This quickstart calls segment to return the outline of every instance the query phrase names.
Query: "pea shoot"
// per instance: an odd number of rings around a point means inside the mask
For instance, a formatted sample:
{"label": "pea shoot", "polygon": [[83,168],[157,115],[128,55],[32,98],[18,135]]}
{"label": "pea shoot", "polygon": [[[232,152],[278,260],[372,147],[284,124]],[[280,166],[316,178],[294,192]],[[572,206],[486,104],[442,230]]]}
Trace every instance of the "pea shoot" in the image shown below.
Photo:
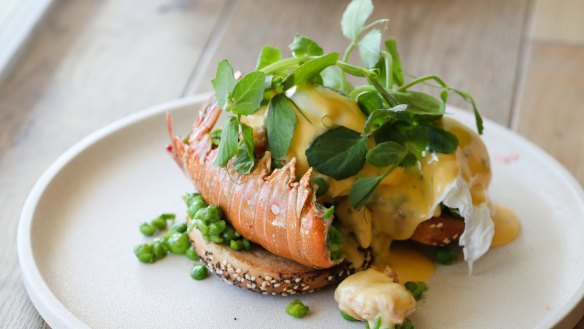
{"label": "pea shoot", "polygon": [[309,311],[309,307],[303,304],[299,299],[296,299],[288,305],[285,310],[287,314],[291,315],[293,317],[297,318],[301,318],[305,316],[308,312]]}

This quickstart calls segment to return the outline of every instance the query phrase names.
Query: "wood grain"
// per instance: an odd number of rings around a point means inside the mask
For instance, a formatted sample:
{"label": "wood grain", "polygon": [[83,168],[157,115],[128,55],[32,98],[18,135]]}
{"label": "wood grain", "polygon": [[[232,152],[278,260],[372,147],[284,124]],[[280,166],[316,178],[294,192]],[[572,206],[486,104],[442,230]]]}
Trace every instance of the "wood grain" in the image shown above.
{"label": "wood grain", "polygon": [[95,1],[69,1],[60,1],[50,13],[28,51],[0,91],[0,209],[0,327],[37,328],[46,326],[26,296],[20,277],[16,249],[16,230],[20,209],[26,195],[39,175],[67,148],[89,133],[118,118],[163,101],[180,97],[197,60],[218,20],[226,1],[213,0]]}
{"label": "wood grain", "polygon": [[524,86],[520,96],[521,100],[512,126],[520,133],[546,150],[567,168],[584,185],[584,134],[581,127],[584,122],[584,74],[584,47],[534,43],[529,51],[530,59],[527,67]]}
{"label": "wood grain", "polygon": [[[453,85],[470,92],[474,95],[484,115],[505,125],[509,124],[514,92],[516,69],[519,63],[522,37],[528,11],[527,0],[467,1],[461,0],[419,1],[395,0],[391,1],[376,1],[375,18],[389,17],[391,21],[385,36],[395,36],[399,44],[405,69],[413,75],[437,74]],[[242,0],[237,3],[213,58],[207,63],[208,67],[192,92],[211,91],[210,81],[214,75],[217,61],[227,57],[235,68],[244,72],[254,69],[261,45],[270,44],[285,49],[292,40],[295,32],[306,35],[316,40],[328,51],[343,51],[349,42],[341,35],[339,23],[346,1],[341,4],[337,0],[323,1],[300,0],[296,1],[253,0]],[[465,103],[452,96],[453,104],[466,107]],[[295,16],[289,13],[302,13]]]}
{"label": "wood grain", "polygon": [[584,1],[580,0],[534,0],[532,23],[529,33],[529,37],[536,40],[560,43],[584,44],[584,21],[583,17],[584,11]]}

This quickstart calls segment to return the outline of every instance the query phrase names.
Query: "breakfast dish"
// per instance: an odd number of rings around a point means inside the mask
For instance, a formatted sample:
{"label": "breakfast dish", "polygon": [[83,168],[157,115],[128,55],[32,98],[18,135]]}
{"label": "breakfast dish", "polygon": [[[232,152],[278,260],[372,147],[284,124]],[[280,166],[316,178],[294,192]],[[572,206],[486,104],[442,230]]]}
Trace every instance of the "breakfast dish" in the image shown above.
{"label": "breakfast dish", "polygon": [[[483,122],[471,96],[434,76],[411,77],[403,72],[395,40],[389,39],[379,47],[386,20],[366,22],[373,9],[370,1],[352,1],[342,18],[342,31],[351,42],[343,56],[325,52],[312,39],[297,35],[291,45],[292,56],[284,59],[279,49],[267,46],[262,49],[256,70],[244,75],[234,71],[228,61],[220,61],[214,83],[215,94],[173,102],[120,121],[88,137],[62,156],[39,180],[25,204],[19,228],[18,246],[23,278],[31,299],[45,320],[53,327],[179,327],[196,326],[274,328],[274,323],[285,328],[327,327],[414,328],[569,327],[581,318],[584,283],[581,276],[583,241],[576,233],[583,229],[584,200],[580,186],[559,164],[531,144],[492,122]],[[134,254],[141,263],[153,263],[171,252],[195,261],[190,276],[196,280],[205,279],[210,271],[221,278],[194,284],[182,270],[185,258],[169,258],[147,271],[130,252],[137,218],[147,218],[163,209],[180,215],[165,213],[139,226],[145,242],[134,247]],[[165,112],[171,142],[167,151],[189,179],[184,179],[160,150]],[[445,105],[449,95],[460,95],[473,109],[472,115]],[[187,208],[187,222],[181,222],[179,194],[192,189],[196,192],[182,196]],[[414,90],[421,83],[436,88],[436,96]],[[358,49],[362,66],[349,59]],[[194,127],[192,123],[196,109],[201,109]],[[541,185],[555,192],[541,194]],[[223,281],[243,289],[227,287]]]}
{"label": "breakfast dish", "polygon": [[[471,274],[475,262],[490,249],[497,226],[500,245],[512,241],[520,231],[518,221],[510,211],[499,211],[503,216],[494,217],[495,207],[488,198],[491,170],[489,155],[479,135],[483,133],[483,122],[471,95],[447,84],[435,75],[405,79],[395,39],[386,40],[384,49],[380,48],[382,30],[388,21],[381,20],[365,25],[373,9],[371,1],[355,0],[349,4],[341,22],[343,33],[351,42],[341,59],[336,52],[325,54],[318,44],[308,37],[297,35],[290,46],[292,57],[283,58],[280,50],[269,46],[262,48],[256,70],[243,75],[233,70],[227,59],[219,62],[213,83],[215,94],[202,109],[191,132],[177,137],[169,114],[167,122],[171,143],[166,149],[193,184],[198,194],[188,197],[190,239],[207,267],[231,284],[266,294],[292,294],[308,292],[342,281],[335,295],[341,312],[351,318],[368,322],[371,328],[392,328],[406,323],[406,319],[415,309],[416,283],[400,284],[390,249],[393,241],[409,240],[433,247],[460,245]],[[450,93],[460,96],[472,106],[477,132],[446,116],[444,107]],[[438,88],[440,97],[413,90],[415,86],[430,82]],[[354,47],[358,47],[363,66],[348,64]],[[239,236],[259,246],[239,252]],[[364,80],[365,84],[352,86],[348,75]],[[222,113],[226,115],[221,131],[215,126]],[[222,213],[211,218],[206,203],[213,205],[213,212]],[[231,239],[223,234],[227,226],[233,233]],[[413,258],[409,267],[416,268]]]}

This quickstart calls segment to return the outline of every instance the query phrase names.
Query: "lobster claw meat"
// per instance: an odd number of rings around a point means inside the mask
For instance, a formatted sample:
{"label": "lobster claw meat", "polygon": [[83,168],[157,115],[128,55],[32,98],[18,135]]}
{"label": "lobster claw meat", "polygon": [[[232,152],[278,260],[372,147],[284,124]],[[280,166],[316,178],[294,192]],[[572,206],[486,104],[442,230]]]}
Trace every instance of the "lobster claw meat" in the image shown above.
{"label": "lobster claw meat", "polygon": [[257,160],[251,172],[246,175],[240,175],[233,167],[233,158],[224,169],[213,165],[218,152],[217,148],[213,148],[210,132],[221,114],[221,110],[212,98],[202,109],[187,142],[175,135],[170,114],[167,114],[167,124],[171,142],[167,150],[194,185],[198,191],[208,203],[220,206],[235,229],[244,237],[258,244],[275,255],[294,260],[301,264],[315,268],[329,268],[339,263],[331,260],[326,241],[328,230],[332,222],[332,217],[323,218],[326,208],[316,203],[315,193],[309,182],[312,174],[311,168],[297,182],[295,172],[295,159],[292,159],[281,168],[271,171],[271,156],[268,150],[261,159]]}

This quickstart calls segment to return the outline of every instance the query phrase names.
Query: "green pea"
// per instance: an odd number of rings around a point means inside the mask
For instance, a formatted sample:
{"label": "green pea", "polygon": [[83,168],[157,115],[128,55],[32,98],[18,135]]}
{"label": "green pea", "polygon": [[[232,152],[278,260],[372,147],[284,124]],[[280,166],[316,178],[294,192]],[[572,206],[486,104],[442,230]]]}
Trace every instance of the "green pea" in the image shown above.
{"label": "green pea", "polygon": [[444,265],[448,265],[452,264],[457,260],[457,256],[455,252],[451,246],[447,245],[442,247],[436,248],[434,256],[435,256],[435,260],[440,264]]}
{"label": "green pea", "polygon": [[174,234],[170,236],[167,242],[169,251],[174,254],[176,254],[180,255],[185,253],[190,246],[190,242],[188,237],[187,234],[183,233],[174,233]]}
{"label": "green pea", "polygon": [[166,220],[163,219],[159,217],[151,221],[151,225],[154,227],[159,229],[162,230],[167,228],[167,224]]}
{"label": "green pea", "polygon": [[198,198],[194,199],[190,205],[188,207],[188,213],[190,218],[193,218],[195,215],[199,210],[204,208],[208,206],[207,205],[206,202],[200,197]]}
{"label": "green pea", "polygon": [[411,320],[407,319],[400,325],[396,325],[395,329],[415,329],[415,326]]}
{"label": "green pea", "polygon": [[251,245],[250,241],[244,238],[243,240],[242,238],[242,244],[243,250],[249,251],[250,249],[251,251]]}
{"label": "green pea", "polygon": [[194,260],[198,260],[199,258],[199,256],[196,251],[194,247],[192,246],[188,248],[185,254],[189,259]]}
{"label": "green pea", "polygon": [[242,241],[240,240],[230,240],[229,244],[230,244],[231,249],[238,251],[242,249],[243,247]]}
{"label": "green pea", "polygon": [[139,228],[141,233],[146,236],[152,236],[156,231],[156,227],[153,226],[147,223],[142,223]]}
{"label": "green pea", "polygon": [[195,214],[193,218],[196,220],[201,220],[206,223],[209,224],[218,221],[222,219],[222,213],[219,207],[215,205],[210,205],[210,206],[203,208],[199,209]]}
{"label": "green pea", "polygon": [[299,299],[296,299],[286,307],[286,313],[296,318],[301,318],[305,316],[309,310],[309,307],[303,304]]}
{"label": "green pea", "polygon": [[412,294],[416,300],[419,300],[422,296],[424,292],[428,290],[428,288],[425,282],[421,281],[413,282],[414,281],[409,281],[404,284],[404,285]]}
{"label": "green pea", "polygon": [[223,232],[222,236],[224,240],[229,241],[237,239],[237,235],[235,230],[233,227],[229,226],[223,231]]}
{"label": "green pea", "polygon": [[187,224],[185,223],[177,223],[172,226],[172,230],[179,233],[185,233],[187,230]]}
{"label": "green pea", "polygon": [[340,313],[343,318],[348,321],[359,321],[347,313],[341,310],[340,309]]}
{"label": "green pea", "polygon": [[209,226],[203,221],[199,219],[195,220],[194,221],[194,225],[204,234],[208,234],[209,232]]}
{"label": "green pea", "polygon": [[143,263],[153,263],[155,260],[154,252],[153,247],[151,244],[140,244],[135,246],[134,251],[135,254],[139,261]]}
{"label": "green pea", "polygon": [[191,270],[191,277],[196,280],[202,280],[206,278],[208,273],[206,266],[201,264],[197,264],[199,265],[194,265]]}
{"label": "green pea", "polygon": [[166,246],[163,240],[157,239],[153,241],[153,251],[154,257],[156,261],[163,258],[167,255],[167,251]]}
{"label": "green pea", "polygon": [[210,240],[215,243],[219,244],[223,244],[224,243],[224,239],[218,236],[210,236]]}
{"label": "green pea", "polygon": [[213,223],[209,225],[209,234],[213,236],[214,235],[219,235],[225,230],[226,226],[226,222],[224,220],[220,220],[218,221]]}

